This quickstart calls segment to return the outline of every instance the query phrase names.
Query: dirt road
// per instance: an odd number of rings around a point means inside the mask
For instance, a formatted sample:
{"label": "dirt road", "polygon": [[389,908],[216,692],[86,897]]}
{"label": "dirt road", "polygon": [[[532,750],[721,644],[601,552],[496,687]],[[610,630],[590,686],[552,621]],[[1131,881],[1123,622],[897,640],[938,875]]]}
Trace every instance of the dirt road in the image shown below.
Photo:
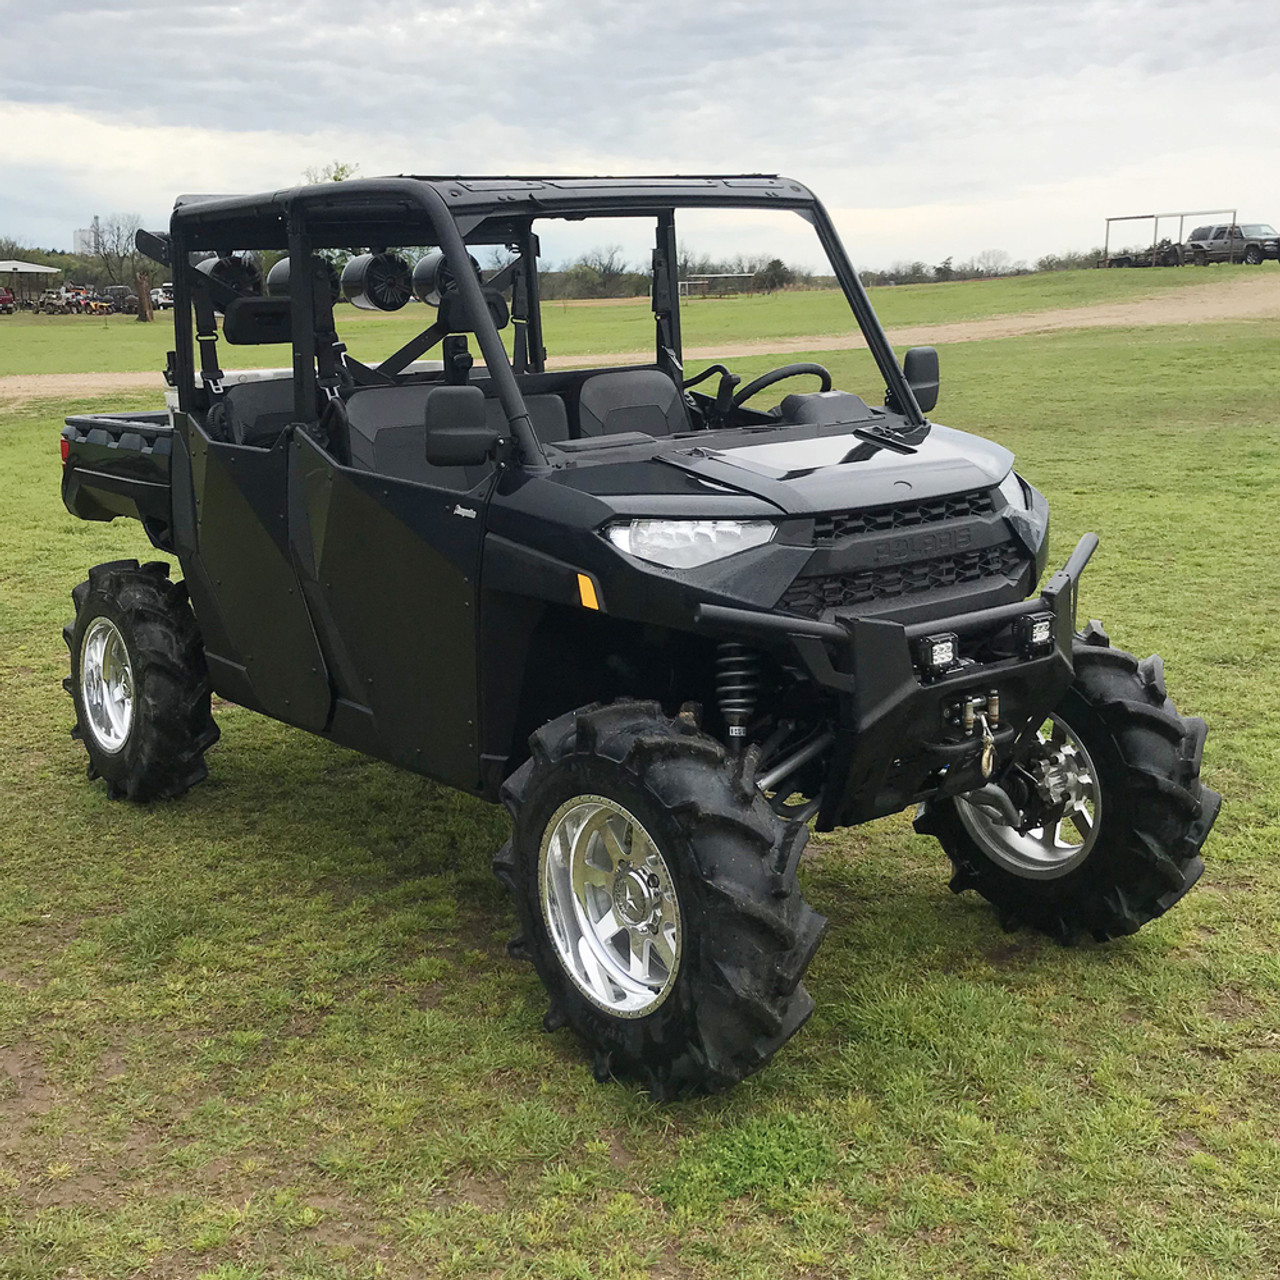
{"label": "dirt road", "polygon": [[[1029,313],[995,316],[949,323],[891,328],[887,333],[893,345],[943,345],[1017,336],[1100,327],[1134,327],[1201,324],[1227,320],[1280,318],[1280,272],[1269,271],[1170,290],[1154,297]],[[867,346],[859,334],[827,335],[765,340],[703,348],[685,347],[684,356],[691,361],[769,354],[857,349]],[[652,352],[638,352],[608,357],[616,363],[643,363],[652,359]],[[584,357],[565,357],[548,361],[551,368],[581,363]]]}
{"label": "dirt road", "polygon": [[[1151,297],[1065,309],[988,317],[974,320],[891,329],[888,336],[895,345],[939,345],[1090,328],[1200,324],[1227,320],[1280,318],[1280,272],[1267,265],[1225,278],[1175,289]],[[117,372],[0,376],[0,400],[10,404],[31,399],[83,399],[116,391],[155,390],[159,395],[164,385],[159,372]],[[866,346],[860,336],[826,334],[685,349],[686,360],[692,361],[800,352],[854,349]],[[652,351],[610,354],[607,361],[618,364],[643,363],[652,359]],[[548,362],[551,368],[581,366],[590,356],[558,356]]]}

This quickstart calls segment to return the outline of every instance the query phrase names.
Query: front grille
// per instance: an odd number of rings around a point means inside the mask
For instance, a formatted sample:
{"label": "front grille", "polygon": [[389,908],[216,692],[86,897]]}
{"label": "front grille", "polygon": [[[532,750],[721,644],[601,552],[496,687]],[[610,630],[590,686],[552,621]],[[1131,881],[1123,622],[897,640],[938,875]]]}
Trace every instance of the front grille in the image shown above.
{"label": "front grille", "polygon": [[936,590],[993,577],[1010,577],[1024,563],[1024,557],[1012,543],[1004,543],[996,546],[900,565],[842,574],[797,579],[781,598],[779,607],[795,613],[818,616],[827,609],[861,605],[900,596]]}
{"label": "front grille", "polygon": [[994,510],[994,501],[990,490],[979,490],[961,494],[864,510],[820,515],[815,518],[814,545],[828,545],[848,537],[916,527],[959,518],[990,515]]}

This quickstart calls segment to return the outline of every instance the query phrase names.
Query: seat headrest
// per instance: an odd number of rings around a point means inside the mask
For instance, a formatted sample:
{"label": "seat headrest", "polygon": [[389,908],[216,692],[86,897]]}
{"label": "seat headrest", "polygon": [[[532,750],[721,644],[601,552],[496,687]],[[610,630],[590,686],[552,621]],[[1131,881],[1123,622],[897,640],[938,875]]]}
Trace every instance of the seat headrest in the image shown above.
{"label": "seat headrest", "polygon": [[689,430],[688,414],[681,389],[664,373],[655,369],[635,369],[596,375],[583,382],[579,399],[579,429],[582,436],[638,432],[654,436],[664,436]]}

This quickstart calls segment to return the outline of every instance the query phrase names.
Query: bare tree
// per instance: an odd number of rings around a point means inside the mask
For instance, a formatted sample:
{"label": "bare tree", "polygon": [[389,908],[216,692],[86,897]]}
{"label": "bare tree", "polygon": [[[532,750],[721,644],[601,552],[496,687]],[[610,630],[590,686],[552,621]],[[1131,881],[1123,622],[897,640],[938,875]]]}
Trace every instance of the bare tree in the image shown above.
{"label": "bare tree", "polygon": [[1008,272],[1010,264],[1010,255],[1002,249],[988,249],[979,253],[974,261],[984,276],[999,276]]}
{"label": "bare tree", "polygon": [[93,259],[101,266],[103,273],[112,284],[133,285],[144,258],[136,250],[135,237],[142,224],[140,215],[115,213],[99,220]]}
{"label": "bare tree", "polygon": [[492,246],[486,256],[486,260],[482,265],[491,272],[499,272],[516,260],[519,255],[511,250],[509,246]]}
{"label": "bare tree", "polygon": [[330,181],[339,182],[358,176],[359,164],[335,160],[322,166],[316,167],[309,167],[303,171],[305,179],[309,184],[315,185]]}
{"label": "bare tree", "polygon": [[579,259],[579,264],[598,274],[603,296],[608,296],[614,284],[628,270],[621,245],[613,245],[594,248]]}

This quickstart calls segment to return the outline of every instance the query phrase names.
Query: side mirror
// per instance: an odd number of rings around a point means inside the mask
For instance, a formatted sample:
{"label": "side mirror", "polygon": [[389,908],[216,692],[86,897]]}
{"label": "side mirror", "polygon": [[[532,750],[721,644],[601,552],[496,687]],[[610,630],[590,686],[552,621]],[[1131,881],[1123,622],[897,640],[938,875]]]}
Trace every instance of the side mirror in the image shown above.
{"label": "side mirror", "polygon": [[432,466],[474,466],[484,464],[497,445],[503,434],[488,424],[485,398],[481,389],[475,386],[441,386],[433,389],[427,396],[425,410],[426,441],[425,450],[426,461]]}
{"label": "side mirror", "polygon": [[927,414],[936,406],[939,392],[939,363],[937,350],[932,347],[918,347],[907,350],[903,362],[903,372],[922,413]]}
{"label": "side mirror", "polygon": [[[479,331],[475,318],[462,295],[454,289],[441,295],[439,303],[439,323],[451,333],[474,333]],[[481,290],[485,305],[496,329],[503,330],[510,322],[510,312],[504,296],[498,290],[482,285]]]}
{"label": "side mirror", "polygon": [[153,261],[165,266],[171,266],[171,241],[169,233],[155,233],[140,229],[135,234],[135,246],[138,251]]}

